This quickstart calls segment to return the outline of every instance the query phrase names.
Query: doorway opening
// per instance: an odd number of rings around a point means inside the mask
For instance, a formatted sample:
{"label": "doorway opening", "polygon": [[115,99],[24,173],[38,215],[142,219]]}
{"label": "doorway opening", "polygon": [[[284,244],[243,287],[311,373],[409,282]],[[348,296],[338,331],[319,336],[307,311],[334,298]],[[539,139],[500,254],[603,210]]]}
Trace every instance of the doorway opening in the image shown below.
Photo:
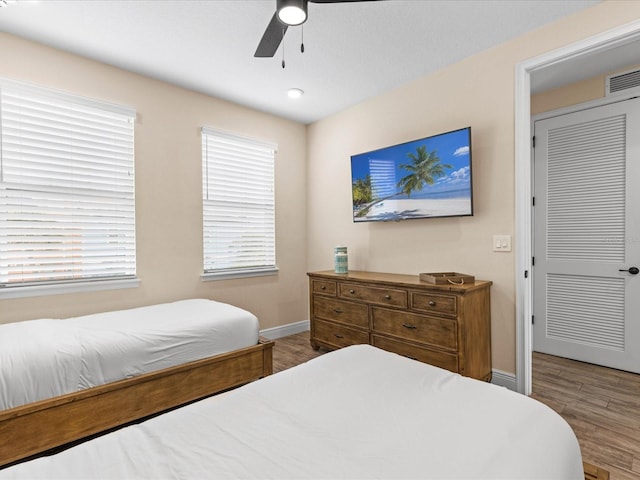
{"label": "doorway opening", "polygon": [[611,54],[611,50],[640,41],[640,21],[636,21],[604,33],[520,63],[516,68],[515,128],[516,188],[516,342],[516,388],[521,393],[529,395],[532,389],[532,332],[531,325],[533,308],[532,301],[533,294],[532,277],[532,239],[533,223],[531,207],[532,197],[532,182],[531,119],[530,102],[532,77],[538,75],[552,74],[560,68],[570,68],[578,62],[586,60],[593,61],[598,55]]}
{"label": "doorway opening", "polygon": [[640,226],[636,220],[640,214],[640,193],[635,187],[635,180],[640,177],[640,136],[640,101],[632,89],[601,99],[539,114],[534,117],[534,160],[533,191],[535,202],[533,208],[533,244],[535,263],[532,274],[534,315],[532,346],[534,351],[640,374],[640,326],[633,315],[640,310],[640,279],[634,276],[640,271],[634,264],[640,264],[640,244],[632,240],[640,237]]}

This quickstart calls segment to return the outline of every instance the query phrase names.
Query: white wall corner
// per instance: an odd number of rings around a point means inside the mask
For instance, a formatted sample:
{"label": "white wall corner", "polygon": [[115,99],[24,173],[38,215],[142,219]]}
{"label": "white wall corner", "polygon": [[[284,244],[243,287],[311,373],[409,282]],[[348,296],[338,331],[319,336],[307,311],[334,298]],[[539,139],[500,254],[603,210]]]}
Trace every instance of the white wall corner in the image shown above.
{"label": "white wall corner", "polygon": [[491,383],[496,385],[501,386],[513,391],[517,391],[516,377],[515,374],[504,372],[493,368],[492,373],[492,378]]}
{"label": "white wall corner", "polygon": [[310,324],[309,320],[304,320],[302,321],[293,323],[285,325],[262,330],[260,331],[260,335],[270,340],[273,340],[287,336],[292,335],[310,330]]}

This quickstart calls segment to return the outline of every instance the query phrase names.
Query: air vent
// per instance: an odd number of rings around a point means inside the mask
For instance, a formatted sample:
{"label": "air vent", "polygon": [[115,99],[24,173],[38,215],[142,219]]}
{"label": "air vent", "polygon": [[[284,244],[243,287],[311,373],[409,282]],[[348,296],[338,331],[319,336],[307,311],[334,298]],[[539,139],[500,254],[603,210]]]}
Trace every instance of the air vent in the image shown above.
{"label": "air vent", "polygon": [[630,93],[635,92],[640,93],[640,69],[629,71],[607,76],[605,82],[606,96],[622,93]]}

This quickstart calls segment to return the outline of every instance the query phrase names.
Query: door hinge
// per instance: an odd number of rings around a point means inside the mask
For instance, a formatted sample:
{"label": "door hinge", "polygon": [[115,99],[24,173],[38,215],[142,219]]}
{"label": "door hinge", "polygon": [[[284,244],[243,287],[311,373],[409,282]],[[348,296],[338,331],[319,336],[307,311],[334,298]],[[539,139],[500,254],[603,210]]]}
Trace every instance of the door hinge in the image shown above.
{"label": "door hinge", "polygon": [[532,197],[532,206],[535,206],[535,197]]}
{"label": "door hinge", "polygon": [[532,148],[536,149],[535,148],[536,144],[536,138],[534,135],[532,138]]}
{"label": "door hinge", "polygon": [[531,321],[532,325],[535,324],[535,317],[533,314],[531,317]]}
{"label": "door hinge", "polygon": [[532,257],[532,266],[536,265],[535,264],[535,257]]}
{"label": "door hinge", "polygon": [[524,273],[524,278],[528,278],[528,270],[525,270]]}

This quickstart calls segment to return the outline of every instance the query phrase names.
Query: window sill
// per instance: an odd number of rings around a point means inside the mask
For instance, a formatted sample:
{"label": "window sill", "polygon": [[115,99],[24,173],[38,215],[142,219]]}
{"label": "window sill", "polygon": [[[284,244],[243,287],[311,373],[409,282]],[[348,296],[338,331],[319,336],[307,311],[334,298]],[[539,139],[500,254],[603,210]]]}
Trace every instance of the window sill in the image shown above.
{"label": "window sill", "polygon": [[93,291],[122,289],[127,288],[134,288],[138,287],[140,283],[140,279],[136,278],[128,278],[126,279],[102,280],[40,285],[19,286],[0,288],[0,299],[19,298],[62,294],[77,293]]}
{"label": "window sill", "polygon": [[229,270],[214,272],[207,272],[201,275],[202,281],[212,281],[233,279],[253,277],[277,275],[280,270],[276,267],[269,267],[271,268],[258,269],[236,270]]}

